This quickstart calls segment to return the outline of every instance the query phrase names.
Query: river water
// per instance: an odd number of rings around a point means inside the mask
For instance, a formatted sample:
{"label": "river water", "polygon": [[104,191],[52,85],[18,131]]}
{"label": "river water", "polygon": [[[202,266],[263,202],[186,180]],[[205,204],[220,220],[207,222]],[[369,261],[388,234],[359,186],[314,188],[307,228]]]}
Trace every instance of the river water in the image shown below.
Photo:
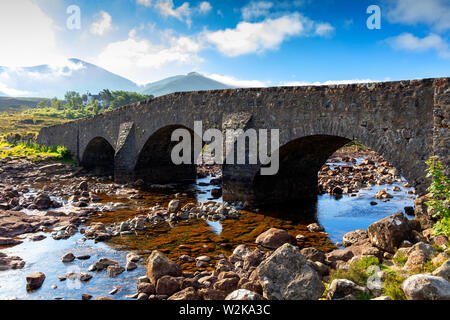
{"label": "river water", "polygon": [[[148,228],[144,231],[131,235],[116,237],[106,242],[98,242],[87,240],[79,233],[65,240],[54,240],[48,232],[44,240],[36,242],[25,239],[22,244],[0,250],[8,255],[20,256],[26,263],[22,270],[0,271],[0,299],[81,299],[81,293],[88,293],[96,297],[109,296],[115,299],[125,299],[136,292],[137,278],[145,274],[145,258],[152,250],[159,249],[175,261],[181,254],[187,254],[194,258],[201,255],[207,255],[213,258],[211,267],[205,268],[211,270],[219,254],[229,255],[237,244],[246,244],[255,248],[254,241],[258,235],[271,227],[283,228],[293,235],[303,234],[306,238],[304,242],[299,243],[300,247],[314,246],[327,251],[334,249],[345,233],[361,228],[366,229],[370,224],[396,212],[403,211],[405,206],[413,206],[413,200],[402,183],[374,186],[367,190],[361,190],[356,197],[345,195],[338,197],[320,194],[314,202],[294,204],[265,209],[258,213],[246,212],[237,220],[227,220],[219,222],[199,220],[182,222],[174,225],[164,223]],[[137,214],[145,213],[146,208],[157,203],[165,205],[174,197],[164,193],[152,191],[141,191],[142,199],[132,200],[125,196],[115,196],[100,194],[101,206],[114,207],[111,211],[100,210],[97,216],[90,218],[90,222],[99,221],[107,224],[126,220]],[[126,255],[131,251],[144,256],[137,269],[130,272],[125,272],[115,278],[110,278],[105,271],[91,273],[94,277],[86,283],[75,280],[58,281],[58,276],[63,276],[69,272],[87,272],[88,267],[102,257],[114,259],[124,267],[126,263]],[[211,185],[206,185],[210,178],[198,179],[196,185],[187,186],[187,193],[180,196],[182,203],[211,200]],[[34,272],[43,272],[47,276],[43,286],[37,291],[27,293],[25,276]],[[379,205],[369,205],[377,191],[387,188],[394,198],[387,202],[377,201]],[[71,252],[75,255],[91,255],[89,260],[76,260],[70,263],[63,263],[60,259],[66,252]],[[325,233],[312,233],[305,227],[312,222],[317,222],[325,228]],[[181,264],[184,271],[197,271],[195,263],[190,262]],[[396,192],[391,189],[398,185],[402,191]],[[115,288],[119,289],[115,295],[108,295]],[[71,209],[65,201],[65,210]],[[223,201],[219,198],[214,201]]]}

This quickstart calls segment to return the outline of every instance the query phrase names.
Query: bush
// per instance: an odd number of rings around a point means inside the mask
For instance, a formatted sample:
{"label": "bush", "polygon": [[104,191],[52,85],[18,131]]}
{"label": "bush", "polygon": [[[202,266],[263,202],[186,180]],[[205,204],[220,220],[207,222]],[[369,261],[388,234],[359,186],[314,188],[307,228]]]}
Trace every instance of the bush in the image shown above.
{"label": "bush", "polygon": [[383,294],[390,297],[393,300],[406,300],[406,297],[401,287],[402,282],[407,278],[403,277],[402,277],[392,273],[387,273],[384,282]]}
{"label": "bush", "polygon": [[425,163],[428,165],[427,172],[427,177],[432,177],[433,180],[430,186],[427,190],[430,193],[431,199],[425,203],[433,210],[433,217],[440,219],[434,226],[434,234],[436,235],[440,234],[450,238],[450,179],[443,174],[443,166],[437,157],[433,156]]}
{"label": "bush", "polygon": [[61,159],[68,160],[72,159],[71,158],[71,151],[67,148],[63,146],[57,146],[57,150],[56,150],[58,154],[60,154]]}
{"label": "bush", "polygon": [[367,270],[371,265],[380,266],[379,260],[375,257],[364,257],[362,260],[352,263],[347,271],[339,270],[334,271],[330,276],[330,280],[339,279],[346,279],[352,281],[357,284],[361,286],[366,286],[368,278],[372,275],[367,272]]}
{"label": "bush", "polygon": [[403,267],[406,263],[408,259],[408,256],[400,252],[398,254],[397,252],[395,256],[394,254],[393,260],[396,265]]}
{"label": "bush", "polygon": [[[70,150],[63,146],[51,146],[41,145],[33,141],[23,141],[16,143],[9,143],[4,141],[0,143],[0,147],[3,147],[3,149],[0,153],[0,157],[13,157],[18,158],[26,157],[33,161],[39,161],[43,159],[51,159],[60,160],[69,163],[73,163]],[[7,147],[5,151],[5,147]]]}

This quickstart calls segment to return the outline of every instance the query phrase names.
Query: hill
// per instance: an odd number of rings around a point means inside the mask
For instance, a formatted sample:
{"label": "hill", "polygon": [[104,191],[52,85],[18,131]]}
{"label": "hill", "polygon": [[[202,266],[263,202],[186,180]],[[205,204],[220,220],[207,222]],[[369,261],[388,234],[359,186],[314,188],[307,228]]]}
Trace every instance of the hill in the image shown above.
{"label": "hill", "polygon": [[[6,75],[3,85],[18,92],[22,92],[21,96],[32,97],[52,98],[56,97],[60,99],[64,98],[65,93],[69,91],[75,91],[81,94],[87,93],[96,94],[105,89],[112,91],[123,91],[136,92],[156,96],[160,96],[174,92],[227,89],[232,87],[204,76],[200,73],[192,72],[186,75],[179,75],[170,77],[154,82],[150,83],[143,87],[138,85],[132,81],[108,71],[93,64],[77,59],[69,59],[62,65],[57,66],[51,65],[44,65],[28,67],[13,68],[0,66],[0,73],[5,73]],[[0,92],[1,96],[6,94]]]}
{"label": "hill", "polygon": [[123,77],[117,75],[97,66],[78,59],[69,59],[67,65],[57,67],[48,65],[44,65],[29,67],[16,68],[0,67],[0,70],[8,74],[8,87],[21,91],[26,92],[25,96],[36,96],[50,98],[57,97],[62,99],[67,91],[76,91],[82,93],[90,92],[95,94],[104,89],[117,90],[132,91],[136,92],[142,90],[139,86],[133,82]]}
{"label": "hill", "polygon": [[150,94],[156,97],[168,94],[175,92],[196,91],[205,90],[211,90],[228,89],[232,87],[206,77],[196,72],[192,72],[186,75],[181,75],[168,78],[163,80],[148,84],[142,92],[142,93],[146,94]]}
{"label": "hill", "polygon": [[23,98],[5,97],[1,97],[0,95],[0,112],[9,111],[21,111],[28,108],[32,108],[36,107],[36,106],[41,99],[42,98]]}

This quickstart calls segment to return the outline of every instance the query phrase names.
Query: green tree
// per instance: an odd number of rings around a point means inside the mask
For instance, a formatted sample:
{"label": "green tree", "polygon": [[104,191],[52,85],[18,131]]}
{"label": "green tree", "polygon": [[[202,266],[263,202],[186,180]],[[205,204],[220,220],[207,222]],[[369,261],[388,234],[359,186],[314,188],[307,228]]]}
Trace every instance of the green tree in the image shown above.
{"label": "green tree", "polygon": [[450,237],[450,179],[443,174],[444,167],[443,166],[436,156],[431,156],[426,163],[428,165],[427,172],[427,177],[432,177],[433,180],[430,186],[427,190],[431,195],[431,199],[425,203],[433,210],[433,216],[440,219],[434,226],[434,234],[441,234]]}
{"label": "green tree", "polygon": [[100,104],[99,104],[97,100],[94,100],[93,103],[91,103],[90,107],[92,108],[92,112],[96,115],[102,112],[103,110],[103,109]]}
{"label": "green tree", "polygon": [[45,108],[50,106],[50,100],[48,99],[42,99],[38,102],[37,107],[40,108]]}
{"label": "green tree", "polygon": [[65,98],[66,106],[67,108],[72,110],[81,108],[83,106],[82,102],[82,98],[78,92],[72,91],[70,91],[65,94]]}
{"label": "green tree", "polygon": [[113,97],[110,91],[111,90],[105,89],[102,91],[101,91],[99,95],[101,99],[104,103],[105,106],[110,106],[111,102],[113,99]]}
{"label": "green tree", "polygon": [[55,109],[59,111],[63,110],[64,109],[63,104],[61,100],[59,100],[55,97],[56,98],[51,99],[50,104],[51,108]]}

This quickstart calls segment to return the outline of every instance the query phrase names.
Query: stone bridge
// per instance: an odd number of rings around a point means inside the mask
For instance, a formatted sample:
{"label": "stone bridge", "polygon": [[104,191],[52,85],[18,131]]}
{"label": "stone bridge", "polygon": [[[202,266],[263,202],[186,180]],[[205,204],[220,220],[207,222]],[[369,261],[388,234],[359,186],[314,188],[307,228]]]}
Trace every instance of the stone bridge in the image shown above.
{"label": "stone bridge", "polygon": [[395,166],[411,185],[415,186],[419,194],[424,193],[429,182],[425,174],[425,160],[432,155],[437,155],[449,170],[449,109],[450,101],[449,78],[430,79],[380,83],[320,86],[256,88],[176,93],[119,108],[96,116],[41,129],[37,142],[47,145],[63,145],[70,149],[78,163],[88,168],[99,167],[113,171],[117,182],[141,180],[151,183],[166,183],[195,178],[195,165],[174,165],[171,160],[171,151],[176,142],[171,142],[172,131],[177,128],[186,128],[193,132],[194,121],[202,121],[204,128],[280,129],[280,170],[276,176],[259,176],[260,165],[223,165],[223,197],[225,201],[247,201],[258,204],[296,199],[317,192],[318,171],[333,152],[352,140],[362,143],[375,151]]}

